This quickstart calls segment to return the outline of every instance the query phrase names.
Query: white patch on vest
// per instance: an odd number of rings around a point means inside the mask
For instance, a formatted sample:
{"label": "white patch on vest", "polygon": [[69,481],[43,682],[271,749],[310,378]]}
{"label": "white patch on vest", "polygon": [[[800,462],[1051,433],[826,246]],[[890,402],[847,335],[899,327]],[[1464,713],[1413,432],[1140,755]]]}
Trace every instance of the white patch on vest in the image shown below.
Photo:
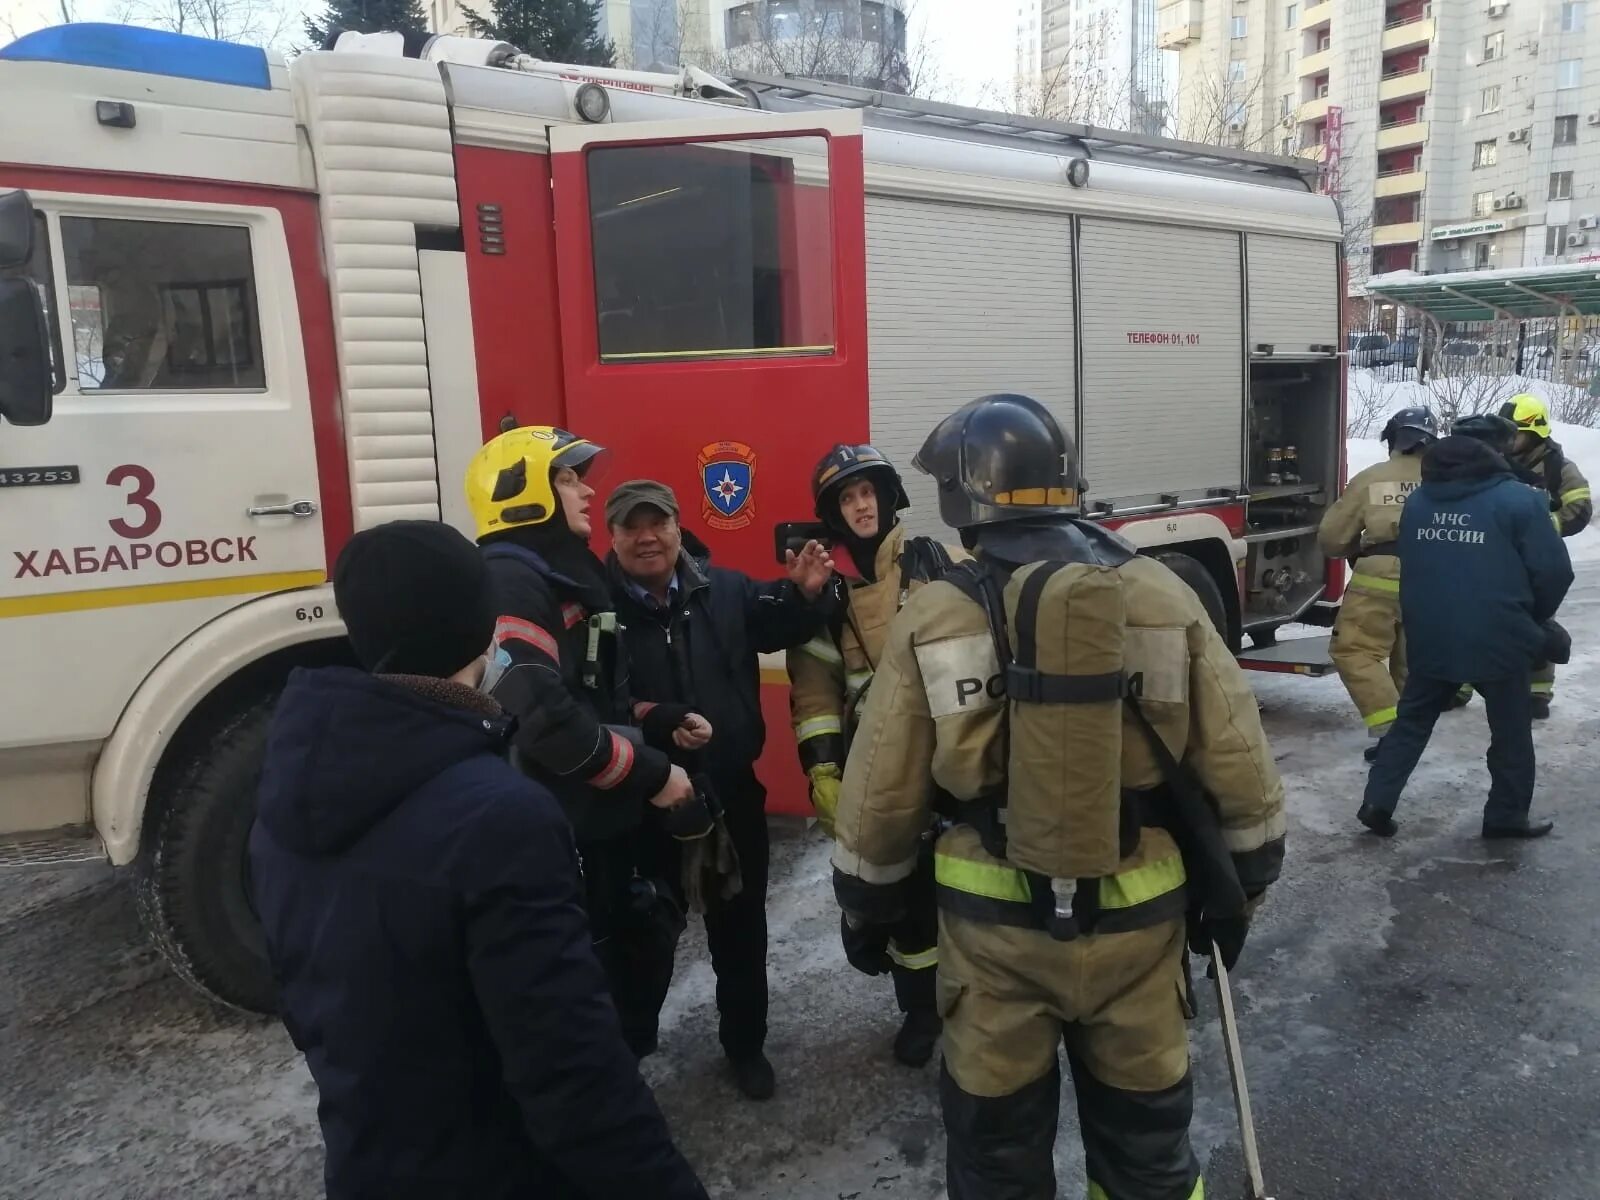
{"label": "white patch on vest", "polygon": [[1142,700],[1179,704],[1188,702],[1189,659],[1186,630],[1182,628],[1155,628],[1128,626],[1125,632],[1124,655],[1124,672],[1133,696]]}
{"label": "white patch on vest", "polygon": [[1411,493],[1420,486],[1420,481],[1389,481],[1369,485],[1369,503],[1375,506],[1402,506]]}
{"label": "white patch on vest", "polygon": [[1004,684],[991,635],[984,633],[957,637],[916,645],[914,651],[923,679],[931,715],[935,720],[952,715],[979,712],[1002,705],[1005,700]]}

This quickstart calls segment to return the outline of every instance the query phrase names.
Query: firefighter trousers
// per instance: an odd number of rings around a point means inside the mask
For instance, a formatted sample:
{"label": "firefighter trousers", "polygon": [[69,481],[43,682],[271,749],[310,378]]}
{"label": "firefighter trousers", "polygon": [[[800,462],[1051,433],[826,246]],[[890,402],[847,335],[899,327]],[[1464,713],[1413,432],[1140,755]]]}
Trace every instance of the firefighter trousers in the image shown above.
{"label": "firefighter trousers", "polygon": [[1547,662],[1539,662],[1534,665],[1531,678],[1531,692],[1533,696],[1549,699],[1553,696],[1555,681],[1555,667],[1553,663]]}
{"label": "firefighter trousers", "polygon": [[1064,1041],[1077,1101],[1092,1200],[1199,1200],[1205,1193],[1188,1134],[1193,1104],[1186,1022],[1192,1014],[1185,963],[1185,926],[1181,919],[1127,932],[1086,935],[1063,943],[1041,930],[977,922],[941,912],[939,999],[945,1037],[940,1099],[948,1138],[947,1187],[950,1200],[1052,1200],[1057,1195],[1053,1150],[1057,1130],[1060,1082],[1058,1050]]}
{"label": "firefighter trousers", "polygon": [[676,944],[687,923],[667,881],[641,877],[636,869],[641,859],[639,838],[634,834],[579,846],[585,886],[585,900],[597,957],[606,976],[625,1040],[636,1057],[645,1057],[657,1049],[657,1017],[670,985]]}
{"label": "firefighter trousers", "polygon": [[1399,694],[1404,687],[1406,671],[1398,594],[1388,597],[1354,589],[1347,591],[1334,626],[1329,655],[1371,736],[1381,737],[1395,720]]}
{"label": "firefighter trousers", "polygon": [[902,1013],[933,1012],[936,1007],[936,981],[938,961],[938,918],[935,884],[933,844],[931,840],[926,841],[915,871],[908,881],[905,916],[893,926],[890,937],[889,952],[894,990],[898,1007]]}

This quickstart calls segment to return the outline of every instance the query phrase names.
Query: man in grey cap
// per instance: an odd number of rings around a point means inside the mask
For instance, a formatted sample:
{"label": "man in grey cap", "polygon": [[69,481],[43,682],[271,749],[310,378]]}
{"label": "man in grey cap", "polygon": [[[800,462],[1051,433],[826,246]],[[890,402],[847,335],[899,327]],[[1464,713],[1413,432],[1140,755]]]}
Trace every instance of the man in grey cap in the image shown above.
{"label": "man in grey cap", "polygon": [[[684,881],[684,902],[703,901],[709,947],[716,976],[721,1039],[735,1083],[746,1096],[760,1101],[774,1094],[775,1072],[763,1053],[767,1010],[765,897],[769,847],[764,811],[765,791],[753,768],[766,739],[760,704],[759,654],[798,647],[824,628],[837,602],[831,557],[815,540],[787,558],[787,579],[765,583],[711,564],[705,545],[679,525],[680,509],[671,488],[650,479],[619,484],[604,509],[613,547],[607,564],[640,720],[674,729],[672,755],[722,813],[721,827],[737,856],[736,878],[725,855],[697,853],[695,847],[668,836],[654,838],[652,877]],[[724,869],[702,890],[696,864],[720,858]]]}

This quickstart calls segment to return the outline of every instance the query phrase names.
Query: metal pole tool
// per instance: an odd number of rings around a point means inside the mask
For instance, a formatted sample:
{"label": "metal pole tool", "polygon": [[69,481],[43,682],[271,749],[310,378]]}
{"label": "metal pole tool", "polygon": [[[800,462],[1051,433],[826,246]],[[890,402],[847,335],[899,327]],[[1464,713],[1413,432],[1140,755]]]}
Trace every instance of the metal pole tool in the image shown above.
{"label": "metal pole tool", "polygon": [[1266,1193],[1253,1119],[1229,977],[1220,948],[1213,943],[1212,959],[1222,1031],[1236,1111],[1240,1127],[1242,1151],[1247,1177],[1246,1200],[1274,1200]]}

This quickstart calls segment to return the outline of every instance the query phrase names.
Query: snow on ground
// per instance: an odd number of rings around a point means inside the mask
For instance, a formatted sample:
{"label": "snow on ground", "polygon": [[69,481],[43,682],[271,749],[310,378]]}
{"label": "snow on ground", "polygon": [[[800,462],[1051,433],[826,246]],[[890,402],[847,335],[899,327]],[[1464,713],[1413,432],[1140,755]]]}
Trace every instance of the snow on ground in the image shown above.
{"label": "snow on ground", "polygon": [[[1553,436],[1570,459],[1592,479],[1600,469],[1600,430],[1578,425],[1552,422]],[[1436,404],[1434,394],[1429,388],[1413,381],[1377,380],[1382,392],[1381,413],[1389,413],[1408,406]],[[1347,443],[1348,472],[1350,476],[1386,457],[1387,452],[1381,440],[1374,436],[1370,438],[1351,437]],[[1593,525],[1565,541],[1573,562],[1600,561],[1600,526]],[[1555,408],[1555,397],[1551,394],[1558,386],[1534,379],[1509,378],[1502,389],[1507,397],[1525,391],[1541,396]],[[1351,371],[1351,385],[1355,389],[1359,377],[1368,382],[1375,378],[1370,372]]]}

